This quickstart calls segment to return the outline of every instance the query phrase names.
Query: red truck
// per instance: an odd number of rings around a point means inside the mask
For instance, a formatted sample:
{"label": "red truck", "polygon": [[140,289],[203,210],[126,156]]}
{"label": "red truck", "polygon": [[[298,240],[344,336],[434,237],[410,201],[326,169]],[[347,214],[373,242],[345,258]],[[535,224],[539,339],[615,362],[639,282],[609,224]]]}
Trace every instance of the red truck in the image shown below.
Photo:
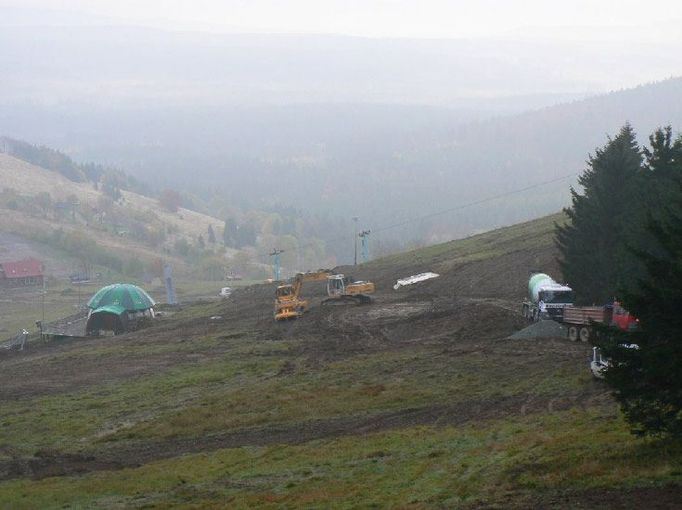
{"label": "red truck", "polygon": [[602,306],[582,307],[569,305],[563,308],[563,317],[562,322],[568,326],[568,338],[573,341],[581,340],[585,342],[589,341],[592,334],[592,324],[596,323],[610,325],[624,331],[633,331],[637,326],[638,320],[626,310],[616,301],[611,305]]}

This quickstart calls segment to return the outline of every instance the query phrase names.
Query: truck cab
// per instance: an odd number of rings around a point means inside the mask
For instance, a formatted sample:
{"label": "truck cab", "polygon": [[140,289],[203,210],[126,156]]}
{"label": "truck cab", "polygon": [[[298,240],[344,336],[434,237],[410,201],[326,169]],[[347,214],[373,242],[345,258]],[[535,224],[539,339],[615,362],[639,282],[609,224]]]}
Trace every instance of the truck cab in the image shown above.
{"label": "truck cab", "polygon": [[548,275],[544,273],[533,271],[529,279],[528,286],[528,298],[524,300],[522,310],[523,316],[530,320],[535,321],[543,319],[549,319],[557,321],[562,321],[565,307],[572,305],[574,298],[574,293],[572,288],[564,284],[558,283]]}
{"label": "truck cab", "polygon": [[612,325],[623,331],[632,331],[638,328],[638,320],[625,309],[622,306],[618,301],[613,301],[613,309],[611,321]]}
{"label": "truck cab", "polygon": [[574,300],[574,292],[566,287],[562,286],[559,288],[549,288],[541,289],[538,293],[539,298],[538,305],[540,313],[540,318],[546,318],[560,321],[563,317],[563,311],[565,307],[573,304]]}

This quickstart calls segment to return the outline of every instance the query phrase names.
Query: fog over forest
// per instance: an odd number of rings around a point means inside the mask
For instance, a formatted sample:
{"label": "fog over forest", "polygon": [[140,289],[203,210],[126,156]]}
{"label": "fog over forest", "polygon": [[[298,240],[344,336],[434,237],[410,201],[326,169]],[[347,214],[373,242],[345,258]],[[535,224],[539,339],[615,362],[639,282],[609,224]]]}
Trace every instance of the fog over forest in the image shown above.
{"label": "fog over forest", "polygon": [[[504,35],[441,39],[378,38],[316,34],[225,33],[175,30],[128,25],[106,18],[80,18],[67,11],[49,16],[51,23],[40,24],[37,10],[12,8],[2,21],[0,61],[0,134],[55,148],[82,162],[92,161],[117,167],[149,184],[154,191],[172,187],[194,197],[192,206],[219,217],[233,205],[241,210],[287,210],[319,217],[317,235],[344,261],[350,256],[340,239],[352,232],[351,217],[358,216],[363,227],[376,230],[407,221],[407,226],[383,230],[375,239],[389,246],[436,242],[555,212],[568,203],[568,187],[583,168],[585,157],[629,120],[643,141],[660,124],[682,125],[682,82],[678,77],[681,61],[668,23],[648,26],[659,38],[632,30],[634,45],[623,45],[612,32],[581,29],[552,38],[538,29]],[[534,189],[491,202],[492,206],[466,206],[477,201],[536,185]],[[459,211],[417,220],[432,213],[462,207]]]}

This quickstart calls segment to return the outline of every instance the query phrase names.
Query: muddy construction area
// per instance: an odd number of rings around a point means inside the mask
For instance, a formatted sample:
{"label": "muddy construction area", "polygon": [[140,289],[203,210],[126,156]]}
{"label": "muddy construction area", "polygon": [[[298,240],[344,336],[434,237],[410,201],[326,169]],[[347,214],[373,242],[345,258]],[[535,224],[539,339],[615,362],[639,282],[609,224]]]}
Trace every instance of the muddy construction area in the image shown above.
{"label": "muddy construction area", "polygon": [[[491,364],[509,356],[522,365],[518,358],[529,349],[528,343],[511,344],[505,338],[527,325],[517,310],[519,299],[506,285],[504,292],[487,294],[480,287],[472,294],[470,282],[463,274],[476,273],[482,279],[492,280],[498,269],[489,260],[444,272],[439,278],[394,291],[392,285],[396,279],[416,269],[409,267],[362,269],[360,276],[377,281],[377,291],[370,305],[323,306],[324,285],[307,284],[302,292],[311,299],[311,308],[301,319],[282,322],[273,321],[274,284],[265,284],[237,290],[229,300],[203,306],[195,316],[183,317],[183,308],[143,330],[115,337],[62,340],[33,344],[24,352],[0,353],[0,400],[7,402],[78,391],[100,385],[139,379],[173,368],[219,359],[246,340],[295,341],[284,356],[309,369],[319,370],[326,364],[360,355],[404,350],[417,346],[435,348],[445,356],[456,356],[474,352],[492,356]],[[568,358],[585,355],[586,347],[565,342],[539,343],[531,348],[535,350],[529,358],[560,352]],[[514,280],[524,281],[526,267],[537,260],[538,253],[518,252],[498,260],[508,267],[520,267]],[[334,434],[354,432],[358,426],[353,419],[333,424]],[[122,459],[109,459],[122,465],[138,464],[139,458],[128,458],[122,453]],[[164,457],[174,450],[171,443],[158,447]],[[204,345],[203,338],[216,337],[219,341]],[[303,434],[299,439],[292,437],[287,441],[299,442],[310,436]],[[260,438],[255,444],[269,443],[268,438]],[[424,424],[440,420],[435,418],[421,420]],[[178,445],[177,452],[187,452],[186,447]],[[145,459],[154,459],[154,454],[146,454]],[[267,436],[266,430],[257,433]],[[229,440],[226,444],[239,445]]]}
{"label": "muddy construction area", "polygon": [[[188,454],[247,446],[292,445],[345,436],[358,436],[416,426],[456,426],[563,411],[601,409],[614,414],[617,408],[604,385],[586,376],[580,386],[534,391],[493,391],[495,386],[512,388],[529,375],[539,381],[552,381],[553,373],[588,374],[589,345],[558,338],[508,337],[529,325],[519,314],[529,268],[554,266],[554,252],[548,247],[541,250],[519,250],[489,259],[459,264],[443,258],[426,267],[407,264],[384,266],[378,263],[353,271],[355,278],[373,280],[378,288],[370,305],[323,306],[324,286],[317,284],[304,285],[303,295],[311,300],[310,310],[297,320],[276,323],[273,317],[274,284],[264,284],[236,290],[230,298],[220,302],[179,308],[142,330],[115,337],[79,339],[33,344],[23,352],[0,353],[0,402],[31,405],[39,399],[75,395],[85,391],[139,381],[185,367],[194,367],[230,358],[248,361],[267,358],[277,361],[279,369],[264,376],[264,383],[315,374],[323,378],[331,367],[362,360],[415,355],[416,365],[402,364],[398,375],[385,368],[386,378],[434,378],[442,372],[476,379],[478,369],[491,379],[492,390],[389,409],[368,409],[343,416],[308,417],[229,429],[199,435],[179,433],[145,440],[83,441],[56,449],[42,448],[30,453],[0,443],[0,480],[78,475],[95,471],[116,470]],[[439,272],[440,277],[393,291],[394,280],[428,270]],[[384,386],[370,372],[366,390],[381,393]],[[586,497],[570,494],[565,501],[587,501]],[[266,341],[272,350],[257,348]],[[545,502],[528,501],[532,508]],[[351,274],[350,268],[339,268],[339,272]]]}

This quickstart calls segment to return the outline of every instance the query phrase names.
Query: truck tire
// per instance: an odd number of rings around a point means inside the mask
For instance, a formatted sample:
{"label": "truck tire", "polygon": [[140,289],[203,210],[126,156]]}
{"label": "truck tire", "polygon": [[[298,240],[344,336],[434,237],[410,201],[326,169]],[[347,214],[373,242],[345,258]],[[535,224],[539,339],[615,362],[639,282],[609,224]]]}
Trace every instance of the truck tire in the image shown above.
{"label": "truck tire", "polygon": [[582,328],[581,326],[579,333],[579,337],[582,342],[588,342],[590,338],[590,334],[591,332],[589,328],[585,326],[583,326]]}
{"label": "truck tire", "polygon": [[573,341],[577,341],[579,336],[578,329],[577,327],[572,325],[573,326],[569,326],[568,331],[568,336],[569,340]]}

